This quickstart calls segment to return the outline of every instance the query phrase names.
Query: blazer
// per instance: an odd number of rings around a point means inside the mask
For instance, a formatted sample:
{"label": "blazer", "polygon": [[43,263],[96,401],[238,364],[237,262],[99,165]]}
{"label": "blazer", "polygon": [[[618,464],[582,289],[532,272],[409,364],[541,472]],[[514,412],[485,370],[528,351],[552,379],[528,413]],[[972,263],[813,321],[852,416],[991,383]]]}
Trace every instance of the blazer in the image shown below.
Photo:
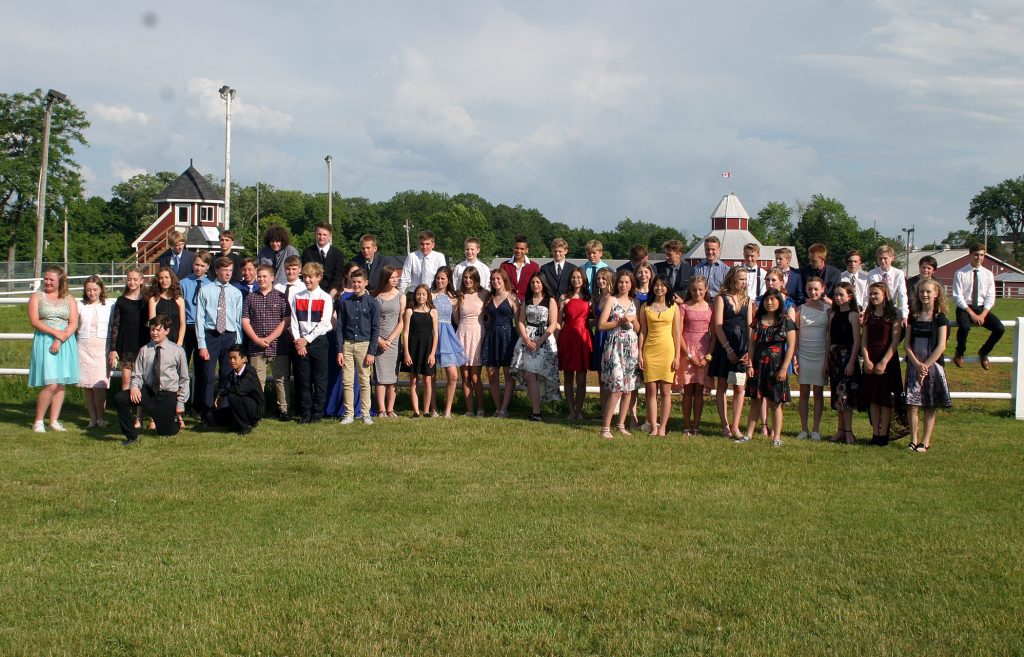
{"label": "blazer", "polygon": [[[572,272],[576,270],[577,266],[567,260],[564,260],[560,278],[555,275],[555,263],[552,261],[545,264],[540,267],[540,272],[550,295],[557,299],[569,291],[569,282]],[[584,278],[584,287],[586,287],[586,282]]]}
{"label": "blazer", "polygon": [[[678,274],[673,288],[671,292],[684,298],[694,274],[694,268],[684,261],[680,261]],[[654,267],[655,277],[664,277],[667,281],[669,277],[668,273],[669,267],[667,262],[663,261],[655,264]]]}
{"label": "blazer", "polygon": [[[187,249],[184,249],[181,254],[179,265],[177,269],[172,268],[177,276],[179,280],[193,273],[193,266],[195,258],[195,254]],[[158,263],[159,267],[171,267],[172,259],[172,254],[169,249],[164,255],[159,258]]]}
{"label": "blazer", "polygon": [[372,263],[368,266],[361,252],[357,254],[349,262],[366,271],[367,275],[367,284],[366,288],[371,294],[375,293],[378,287],[378,280],[380,272],[385,264],[385,257],[378,251]]}
{"label": "blazer", "polygon": [[500,266],[508,275],[512,282],[512,286],[520,302],[525,298],[530,280],[534,274],[539,272],[539,267],[537,263],[531,260],[521,268],[518,283],[516,279],[516,266],[509,261],[502,262]]}
{"label": "blazer", "polygon": [[816,276],[822,279],[824,283],[824,296],[832,298],[834,291],[835,285],[841,282],[841,272],[834,266],[826,264],[823,271],[814,269],[810,264],[806,264],[800,269],[801,281],[802,283],[812,276]]}
{"label": "blazer", "polygon": [[785,287],[786,295],[792,300],[794,304],[798,306],[803,304],[805,300],[805,295],[802,275],[797,269],[790,268]]}
{"label": "blazer", "polygon": [[251,399],[256,403],[259,411],[256,419],[263,416],[265,407],[265,398],[263,388],[260,384],[255,368],[251,364],[247,364],[240,377],[232,370],[224,380],[224,384],[219,393],[220,398],[226,398],[230,401],[232,397],[242,397]]}
{"label": "blazer", "polygon": [[[226,255],[233,263],[232,275],[230,281],[232,283],[238,283],[242,278],[241,270],[243,257],[238,253],[233,251]],[[225,254],[211,254],[212,260],[210,268],[208,270],[207,276],[212,282],[217,280],[215,263],[218,258]]]}
{"label": "blazer", "polygon": [[340,250],[332,244],[328,247],[327,256],[323,259],[318,245],[314,244],[304,250],[301,256],[301,260],[304,265],[309,262],[315,262],[321,264],[324,269],[324,275],[320,283],[320,288],[329,293],[335,291],[340,293],[344,288],[343,269],[344,271],[345,260]]}

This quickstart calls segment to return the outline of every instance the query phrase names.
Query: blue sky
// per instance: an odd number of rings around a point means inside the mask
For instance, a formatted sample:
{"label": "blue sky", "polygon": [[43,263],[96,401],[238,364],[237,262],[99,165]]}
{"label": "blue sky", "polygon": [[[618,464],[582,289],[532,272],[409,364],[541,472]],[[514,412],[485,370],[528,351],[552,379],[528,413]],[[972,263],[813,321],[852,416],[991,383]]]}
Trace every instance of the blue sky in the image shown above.
{"label": "blue sky", "polygon": [[55,87],[88,112],[90,147],[78,153],[91,193],[109,196],[111,186],[140,171],[182,171],[191,157],[201,171],[223,176],[224,105],[216,91],[225,82],[238,90],[233,106],[232,179],[254,184],[258,153],[261,179],[280,188],[326,191],[325,154],[334,156],[336,192],[380,201],[408,188],[477,193],[491,201],[539,208],[550,220],[607,229],[626,216],[704,234],[709,215],[727,188],[721,171],[732,170],[732,188],[752,214],[772,199],[794,204],[818,193],[836,197],[867,227],[874,222],[889,235],[916,224],[918,245],[964,227],[969,200],[981,187],[1021,175],[1024,146],[1024,16],[1011,1],[848,0],[705,3],[655,2],[397,2],[357,3],[175,2],[149,8],[136,2],[83,3],[54,0],[7,12],[0,88],[8,92]]}

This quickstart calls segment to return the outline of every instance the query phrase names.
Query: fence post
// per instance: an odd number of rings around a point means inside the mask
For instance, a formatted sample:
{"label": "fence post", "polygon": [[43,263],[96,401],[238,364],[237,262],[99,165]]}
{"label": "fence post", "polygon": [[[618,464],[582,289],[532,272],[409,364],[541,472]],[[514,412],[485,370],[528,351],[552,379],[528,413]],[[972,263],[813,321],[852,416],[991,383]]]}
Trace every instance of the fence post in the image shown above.
{"label": "fence post", "polygon": [[1024,317],[1018,317],[1016,321],[1013,352],[1014,360],[1013,366],[1014,372],[1011,388],[1011,392],[1013,396],[1014,415],[1017,420],[1024,420],[1024,359],[1024,324]]}

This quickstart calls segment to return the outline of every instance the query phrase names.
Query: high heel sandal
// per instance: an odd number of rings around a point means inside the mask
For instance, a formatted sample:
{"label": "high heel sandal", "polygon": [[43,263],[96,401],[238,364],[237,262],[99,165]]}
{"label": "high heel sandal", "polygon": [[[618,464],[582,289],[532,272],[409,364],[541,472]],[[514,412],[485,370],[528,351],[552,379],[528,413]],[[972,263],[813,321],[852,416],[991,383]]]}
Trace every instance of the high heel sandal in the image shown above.
{"label": "high heel sandal", "polygon": [[610,427],[602,427],[601,432],[601,437],[607,439],[612,439],[613,435],[611,432]]}
{"label": "high heel sandal", "polygon": [[625,423],[622,423],[617,425],[617,429],[621,435],[630,436],[632,435],[627,429]]}

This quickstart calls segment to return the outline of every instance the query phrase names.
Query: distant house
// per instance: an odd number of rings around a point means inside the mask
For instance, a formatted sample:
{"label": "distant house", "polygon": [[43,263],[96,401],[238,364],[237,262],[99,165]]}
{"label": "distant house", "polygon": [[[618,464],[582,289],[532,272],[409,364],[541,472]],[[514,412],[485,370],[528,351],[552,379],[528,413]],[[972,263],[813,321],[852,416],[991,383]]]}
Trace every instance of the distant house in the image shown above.
{"label": "distant house", "polygon": [[157,204],[157,217],[131,245],[136,251],[137,263],[154,263],[167,249],[167,238],[170,232],[175,230],[186,234],[186,248],[190,250],[210,249],[219,250],[219,236],[224,220],[224,200],[204,176],[190,163],[188,169],[166,187],[154,200]]}
{"label": "distant house", "polygon": [[[766,270],[774,267],[774,252],[781,245],[762,245],[759,241],[749,230],[749,215],[736,195],[731,192],[723,197],[711,215],[712,230],[683,257],[685,261],[695,266],[704,260],[704,240],[711,236],[717,237],[721,243],[720,260],[730,266],[742,264],[744,258],[743,247],[749,243],[757,243],[760,247],[759,267]],[[796,269],[800,268],[800,255],[793,246],[788,246],[793,254],[790,266]]]}
{"label": "distant house", "polygon": [[[919,260],[925,256],[932,256],[938,264],[933,276],[943,286],[946,293],[951,294],[955,272],[970,263],[970,254],[968,249],[953,249],[946,245],[942,250],[915,250],[909,254],[907,262],[908,275],[912,276],[917,274]],[[1024,277],[1024,270],[987,253],[984,266],[991,270],[996,280],[996,294],[999,298],[1010,296],[1009,292],[1016,291],[1016,296],[1024,296],[1023,283],[1019,281]]]}

